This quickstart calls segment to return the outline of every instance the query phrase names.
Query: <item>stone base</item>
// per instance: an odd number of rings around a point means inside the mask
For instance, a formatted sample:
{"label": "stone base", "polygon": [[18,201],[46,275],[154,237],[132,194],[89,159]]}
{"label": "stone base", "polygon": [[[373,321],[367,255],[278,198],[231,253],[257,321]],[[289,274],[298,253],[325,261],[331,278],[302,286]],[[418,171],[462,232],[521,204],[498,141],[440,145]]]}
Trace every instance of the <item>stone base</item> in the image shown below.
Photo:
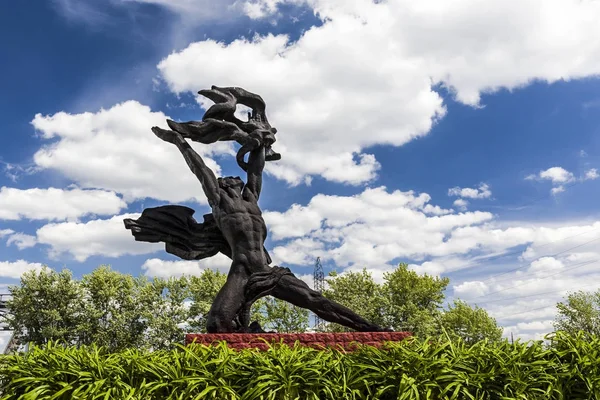
{"label": "stone base", "polygon": [[227,342],[228,347],[236,349],[256,348],[262,350],[268,349],[270,344],[282,342],[292,347],[296,342],[303,346],[322,349],[328,347],[341,348],[347,350],[351,350],[357,347],[357,343],[376,347],[380,347],[384,342],[395,341],[400,341],[410,336],[411,332],[346,332],[344,333],[301,333],[297,334],[289,333],[259,333],[255,334],[241,333],[217,334],[186,334],[185,339],[185,344],[198,343],[206,345],[215,345],[223,341]]}

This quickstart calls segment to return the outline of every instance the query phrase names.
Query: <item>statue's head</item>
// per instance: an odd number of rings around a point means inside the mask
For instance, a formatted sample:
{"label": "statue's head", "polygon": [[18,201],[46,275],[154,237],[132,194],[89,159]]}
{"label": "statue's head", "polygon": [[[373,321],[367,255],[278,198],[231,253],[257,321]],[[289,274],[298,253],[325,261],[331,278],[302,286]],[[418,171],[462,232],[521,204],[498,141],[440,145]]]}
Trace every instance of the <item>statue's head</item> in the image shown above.
{"label": "statue's head", "polygon": [[218,184],[221,189],[226,189],[230,188],[240,192],[243,189],[244,183],[240,177],[239,176],[235,177],[222,177],[217,179]]}

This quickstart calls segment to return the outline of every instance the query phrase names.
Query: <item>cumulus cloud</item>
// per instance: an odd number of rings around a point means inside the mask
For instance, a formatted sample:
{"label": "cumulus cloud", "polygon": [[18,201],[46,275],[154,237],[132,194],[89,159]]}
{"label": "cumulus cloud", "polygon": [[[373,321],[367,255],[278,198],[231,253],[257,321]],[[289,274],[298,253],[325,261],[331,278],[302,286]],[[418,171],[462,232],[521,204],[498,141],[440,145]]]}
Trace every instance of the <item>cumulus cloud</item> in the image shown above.
{"label": "cumulus cloud", "polygon": [[531,263],[529,269],[528,267],[528,272],[531,272],[535,274],[545,274],[559,271],[564,269],[564,264],[559,260],[553,257],[543,257],[536,260]]}
{"label": "cumulus cloud", "polygon": [[548,331],[552,330],[553,326],[553,320],[545,320],[541,321],[525,322],[517,324],[517,328],[520,330],[527,331],[533,330],[542,331]]}
{"label": "cumulus cloud", "polygon": [[43,268],[43,265],[39,263],[31,263],[21,259],[13,262],[7,261],[0,261],[0,277],[18,279],[23,273],[28,272],[32,270],[39,270]]}
{"label": "cumulus cloud", "polygon": [[574,180],[574,175],[570,172],[561,167],[552,167],[539,173],[539,178],[541,179],[550,180],[552,183],[557,184],[567,183]]}
{"label": "cumulus cloud", "polygon": [[594,180],[599,178],[600,176],[598,173],[597,169],[594,168],[586,171],[584,176],[584,180]]}
{"label": "cumulus cloud", "polygon": [[444,209],[439,206],[435,205],[427,204],[423,207],[423,211],[427,214],[436,215],[444,215],[453,213],[455,211],[452,209]]}
{"label": "cumulus cloud", "polygon": [[[152,112],[150,108],[135,101],[128,101],[94,113],[69,114],[62,111],[47,117],[37,113],[32,123],[43,139],[59,139],[40,149],[34,156],[34,161],[40,168],[57,170],[84,188],[101,189],[121,193],[127,202],[148,197],[171,202],[179,202],[191,200],[203,203],[207,203],[196,177],[189,170],[183,158],[175,146],[163,142],[152,133],[150,129],[154,125],[166,126],[165,120],[167,116],[160,112]],[[226,142],[208,146],[191,144],[204,157],[206,164],[219,175],[220,168],[209,156],[213,154],[231,154],[231,148]],[[80,191],[69,196],[83,196]],[[89,199],[84,202],[98,204]],[[117,207],[114,199],[112,208]]]}
{"label": "cumulus cloud", "polygon": [[475,296],[481,296],[485,294],[489,291],[489,287],[483,282],[475,281],[477,282],[465,282],[459,285],[453,286],[453,290],[455,295],[461,297],[465,297],[467,298]]}
{"label": "cumulus cloud", "polygon": [[436,261],[427,261],[420,264],[408,264],[409,269],[413,270],[419,274],[422,275],[438,276],[442,273],[446,271],[445,263]]}
{"label": "cumulus cloud", "polygon": [[548,169],[540,171],[539,174],[533,174],[529,175],[524,179],[529,180],[547,180],[551,181],[554,187],[550,190],[552,195],[557,195],[566,191],[565,184],[581,182],[589,180],[595,180],[600,176],[595,168],[587,170],[580,178],[576,178],[573,173],[561,167],[552,167]]}
{"label": "cumulus cloud", "polygon": [[[518,330],[512,325],[527,319],[532,322],[553,318],[556,312],[555,305],[568,290],[595,290],[600,279],[598,268],[600,252],[597,248],[600,221],[589,224],[566,223],[552,224],[519,222],[503,223],[495,220],[493,214],[477,212],[453,213],[437,217],[424,212],[431,198],[423,193],[389,191],[382,187],[366,189],[355,196],[336,196],[316,195],[305,205],[294,205],[284,212],[265,212],[265,218],[274,238],[277,263],[312,266],[316,257],[334,262],[345,271],[358,271],[365,267],[381,284],[385,272],[392,271],[398,261],[424,260],[409,263],[409,268],[421,274],[452,276],[451,296],[461,298],[472,304],[481,304],[504,326],[513,326],[513,333],[518,337],[526,339],[545,332]],[[475,275],[476,279],[461,279],[463,272]]]}
{"label": "cumulus cloud", "polygon": [[[398,257],[417,258],[427,255],[443,255],[454,252],[470,251],[471,244],[445,240],[446,235],[450,235],[456,228],[480,224],[490,220],[494,217],[490,213],[479,212],[439,215],[428,215],[425,210],[430,200],[430,195],[398,191],[388,192],[385,187],[365,189],[362,193],[352,196],[334,196],[321,194],[314,196],[306,206],[294,205],[285,212],[265,212],[264,216],[274,240],[295,239],[275,248],[274,253],[282,263],[307,264],[317,256],[327,259],[333,259],[337,265],[352,266],[383,266]],[[297,224],[293,221],[303,221]]]}
{"label": "cumulus cloud", "polygon": [[[495,276],[483,281],[468,281],[458,285],[454,285],[454,295],[460,295],[470,302],[484,307],[502,325],[519,337],[527,340],[536,335],[542,335],[551,331],[546,329],[539,324],[546,320],[555,316],[557,302],[562,301],[568,292],[581,290],[594,291],[600,288],[597,282],[600,277],[598,270],[598,253],[596,253],[596,260],[591,262],[575,262],[576,257],[569,256],[553,257],[542,257],[526,265],[520,270],[499,276]],[[480,294],[473,293],[469,296],[465,288],[478,286],[487,290]],[[527,329],[522,325],[510,326],[520,321],[529,321]],[[524,330],[537,330],[537,332],[524,332]]]}
{"label": "cumulus cloud", "polygon": [[462,199],[456,199],[452,204],[460,210],[464,211],[466,210],[469,203],[467,200],[460,198]]}
{"label": "cumulus cloud", "polygon": [[462,198],[477,199],[483,199],[491,197],[492,194],[488,184],[483,183],[477,188],[464,188],[456,187],[448,189],[448,196],[457,196]]}
{"label": "cumulus cloud", "polygon": [[44,189],[35,188],[23,190],[14,188],[2,187],[0,191],[0,219],[11,220],[18,220],[22,218],[33,220],[74,220],[80,217],[91,214],[104,215],[113,215],[126,207],[126,203],[113,192],[102,190],[82,190],[77,188],[65,189],[52,188]]}
{"label": "cumulus cloud", "polygon": [[2,238],[6,236],[10,235],[14,233],[14,231],[10,229],[3,229],[1,230],[0,231],[0,238]]}
{"label": "cumulus cloud", "polygon": [[[285,35],[269,35],[237,40],[226,44],[207,39],[168,56],[158,65],[163,77],[173,92],[193,92],[213,84],[241,86],[261,94],[269,106],[270,119],[280,130],[278,147],[285,156],[271,172],[277,177],[296,184],[302,182],[305,175],[321,175],[330,180],[355,183],[372,179],[378,168],[377,161],[362,151],[375,143],[398,146],[427,134],[434,123],[446,113],[441,96],[431,88],[438,83],[450,89],[458,101],[472,105],[479,105],[481,93],[489,93],[504,87],[509,89],[521,87],[535,80],[550,82],[594,75],[600,72],[597,56],[600,45],[600,30],[592,17],[600,12],[599,2],[573,0],[545,2],[542,10],[536,0],[500,2],[492,4],[463,0],[459,4],[432,0],[425,5],[405,0],[378,2],[367,0],[344,2],[337,0],[308,0],[303,3],[313,9],[324,22],[322,26],[310,28],[294,43]],[[280,1],[246,1],[245,11],[255,18],[274,14]]]}
{"label": "cumulus cloud", "polygon": [[9,236],[7,240],[7,246],[13,244],[20,250],[32,247],[37,243],[36,237],[34,236],[22,233],[16,233]]}
{"label": "cumulus cloud", "polygon": [[201,274],[203,270],[208,269],[217,270],[224,273],[228,273],[232,260],[220,253],[208,259],[197,261],[168,261],[155,258],[146,260],[142,266],[142,270],[144,270],[146,275],[153,277],[159,277],[164,278],[185,276],[197,276]]}
{"label": "cumulus cloud", "polygon": [[117,257],[128,254],[133,255],[148,254],[164,249],[164,244],[154,243],[136,242],[130,231],[125,229],[123,219],[128,218],[137,219],[141,214],[121,214],[108,219],[96,219],[84,223],[72,222],[53,223],[42,226],[37,232],[37,242],[49,246],[49,254],[50,258],[56,258],[63,254],[69,254],[78,261],[83,262],[92,256]]}
{"label": "cumulus cloud", "polygon": [[272,254],[273,264],[287,264],[308,266],[312,267],[316,258],[316,257],[325,256],[326,252],[323,242],[307,238],[303,238],[290,241],[284,246],[277,246],[273,249]]}

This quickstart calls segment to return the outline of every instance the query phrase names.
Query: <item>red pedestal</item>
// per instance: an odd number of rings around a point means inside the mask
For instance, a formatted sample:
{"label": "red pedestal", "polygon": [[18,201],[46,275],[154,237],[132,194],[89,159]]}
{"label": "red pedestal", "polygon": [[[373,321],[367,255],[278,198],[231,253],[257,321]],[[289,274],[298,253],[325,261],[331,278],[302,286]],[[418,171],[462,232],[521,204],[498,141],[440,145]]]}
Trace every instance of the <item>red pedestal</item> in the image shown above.
{"label": "red pedestal", "polygon": [[270,333],[250,334],[240,333],[218,334],[187,334],[185,338],[186,345],[194,342],[206,345],[215,345],[223,341],[227,342],[228,347],[236,349],[254,348],[265,350],[268,348],[270,343],[278,343],[282,342],[288,345],[293,346],[297,341],[301,345],[316,348],[324,348],[329,347],[342,348],[346,350],[351,350],[356,347],[356,343],[379,347],[385,342],[394,341],[400,341],[410,336],[411,332],[347,332],[343,333],[302,333],[298,334],[288,333]]}

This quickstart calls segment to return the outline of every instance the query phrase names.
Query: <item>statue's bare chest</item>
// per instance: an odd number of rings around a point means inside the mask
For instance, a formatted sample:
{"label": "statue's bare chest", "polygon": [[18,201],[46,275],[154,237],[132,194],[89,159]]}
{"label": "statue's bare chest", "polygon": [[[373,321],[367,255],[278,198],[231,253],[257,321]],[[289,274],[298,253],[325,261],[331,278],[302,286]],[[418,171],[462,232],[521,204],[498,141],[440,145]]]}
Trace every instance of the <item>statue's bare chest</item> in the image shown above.
{"label": "statue's bare chest", "polygon": [[244,218],[244,216],[261,217],[262,213],[260,209],[254,200],[255,199],[245,199],[244,196],[231,196],[227,194],[222,194],[218,206],[213,208],[213,215],[217,220],[225,218],[237,217]]}

